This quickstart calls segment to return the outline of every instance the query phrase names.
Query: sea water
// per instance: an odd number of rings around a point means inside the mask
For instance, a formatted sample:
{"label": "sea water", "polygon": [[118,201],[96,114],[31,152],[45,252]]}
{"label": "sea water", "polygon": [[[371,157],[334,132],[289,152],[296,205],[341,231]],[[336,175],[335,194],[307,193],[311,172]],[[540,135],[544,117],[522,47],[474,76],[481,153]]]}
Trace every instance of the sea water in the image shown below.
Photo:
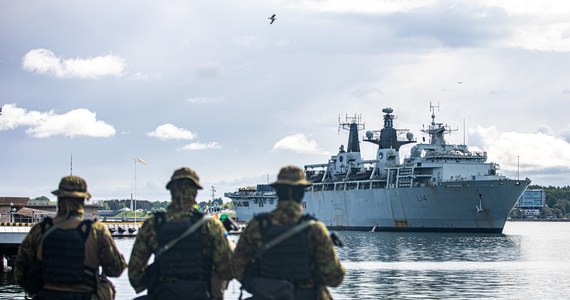
{"label": "sea water", "polygon": [[[502,234],[361,232],[344,231],[336,232],[344,239],[345,247],[336,250],[347,272],[341,286],[329,289],[334,299],[570,299],[570,222],[507,222]],[[14,283],[13,276],[4,274],[0,283],[0,299],[24,299],[23,290]],[[112,280],[117,287],[117,299],[132,299],[137,296],[128,281],[127,270],[121,276]],[[127,259],[130,255],[134,238],[116,239],[117,246]],[[238,299],[241,285],[233,279],[226,292],[225,299]]]}

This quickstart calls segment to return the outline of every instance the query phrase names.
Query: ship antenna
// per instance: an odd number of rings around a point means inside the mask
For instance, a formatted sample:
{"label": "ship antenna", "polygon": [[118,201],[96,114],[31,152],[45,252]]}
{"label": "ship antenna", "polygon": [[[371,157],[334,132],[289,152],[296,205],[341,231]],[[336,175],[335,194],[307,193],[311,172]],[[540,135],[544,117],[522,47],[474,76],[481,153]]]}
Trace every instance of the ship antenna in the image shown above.
{"label": "ship antenna", "polygon": [[338,127],[337,134],[338,135],[340,134],[341,124],[340,113],[338,116],[338,125],[339,123]]}
{"label": "ship antenna", "polygon": [[435,108],[437,108],[439,112],[439,107],[440,107],[439,103],[439,101],[437,106],[433,105],[432,104],[430,100],[430,110],[432,113],[432,125],[435,126]]}
{"label": "ship antenna", "polygon": [[519,161],[519,157],[517,154],[517,180],[519,180],[519,173],[520,175],[519,170],[520,166]]}
{"label": "ship antenna", "polygon": [[463,120],[463,144],[466,145],[466,138],[465,129],[466,131],[465,122],[465,117]]}
{"label": "ship antenna", "polygon": [[72,174],[73,164],[73,159],[72,154],[71,152],[70,159],[70,176],[74,175]]}
{"label": "ship antenna", "polygon": [[215,190],[214,186],[211,186],[212,198],[212,204],[215,199],[215,194],[216,190]]}

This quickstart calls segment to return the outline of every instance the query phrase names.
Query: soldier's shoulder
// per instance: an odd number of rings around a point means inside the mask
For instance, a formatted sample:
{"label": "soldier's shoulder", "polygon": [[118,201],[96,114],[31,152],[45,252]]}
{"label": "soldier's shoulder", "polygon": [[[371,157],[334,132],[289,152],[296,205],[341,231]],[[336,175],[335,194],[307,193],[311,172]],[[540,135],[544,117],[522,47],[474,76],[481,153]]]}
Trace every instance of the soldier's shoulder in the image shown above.
{"label": "soldier's shoulder", "polygon": [[218,219],[214,217],[210,217],[206,220],[206,224],[210,226],[223,227],[223,223]]}
{"label": "soldier's shoulder", "polygon": [[42,228],[44,225],[44,223],[43,222],[39,222],[35,224],[34,224],[28,233],[30,235],[33,237],[38,236],[42,234]]}
{"label": "soldier's shoulder", "polygon": [[328,236],[329,232],[326,225],[322,222],[317,219],[314,218],[313,220],[315,221],[311,226],[312,230],[316,231]]}
{"label": "soldier's shoulder", "polygon": [[106,224],[102,222],[97,220],[98,219],[93,219],[95,220],[84,220],[86,221],[90,221],[91,225],[91,227],[95,230],[99,231],[103,230],[107,228],[107,226]]}

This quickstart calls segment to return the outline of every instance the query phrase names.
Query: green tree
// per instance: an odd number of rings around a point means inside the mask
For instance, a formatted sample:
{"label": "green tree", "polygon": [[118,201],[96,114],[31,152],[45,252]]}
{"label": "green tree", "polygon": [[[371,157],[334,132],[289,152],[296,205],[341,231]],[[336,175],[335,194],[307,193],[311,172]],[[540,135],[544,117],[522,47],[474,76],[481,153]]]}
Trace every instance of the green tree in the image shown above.
{"label": "green tree", "polygon": [[50,203],[50,199],[45,196],[41,196],[30,200],[28,203],[31,205],[49,205]]}

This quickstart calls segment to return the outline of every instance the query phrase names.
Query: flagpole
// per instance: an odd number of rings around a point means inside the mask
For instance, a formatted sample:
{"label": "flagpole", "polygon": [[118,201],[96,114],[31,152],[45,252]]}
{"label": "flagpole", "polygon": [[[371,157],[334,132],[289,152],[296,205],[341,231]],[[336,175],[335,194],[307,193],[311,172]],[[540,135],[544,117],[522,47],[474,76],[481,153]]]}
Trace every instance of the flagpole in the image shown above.
{"label": "flagpole", "polygon": [[134,212],[135,214],[134,221],[136,227],[137,218],[136,203],[136,199],[137,181],[137,162],[142,163],[140,164],[145,164],[147,163],[140,158],[134,158],[134,195],[132,203]]}
{"label": "flagpole", "polygon": [[136,167],[137,163],[137,159],[135,157],[134,162],[134,195],[133,210],[135,214],[134,220],[135,226],[136,228],[136,220],[137,222],[136,215],[136,194],[137,182]]}

